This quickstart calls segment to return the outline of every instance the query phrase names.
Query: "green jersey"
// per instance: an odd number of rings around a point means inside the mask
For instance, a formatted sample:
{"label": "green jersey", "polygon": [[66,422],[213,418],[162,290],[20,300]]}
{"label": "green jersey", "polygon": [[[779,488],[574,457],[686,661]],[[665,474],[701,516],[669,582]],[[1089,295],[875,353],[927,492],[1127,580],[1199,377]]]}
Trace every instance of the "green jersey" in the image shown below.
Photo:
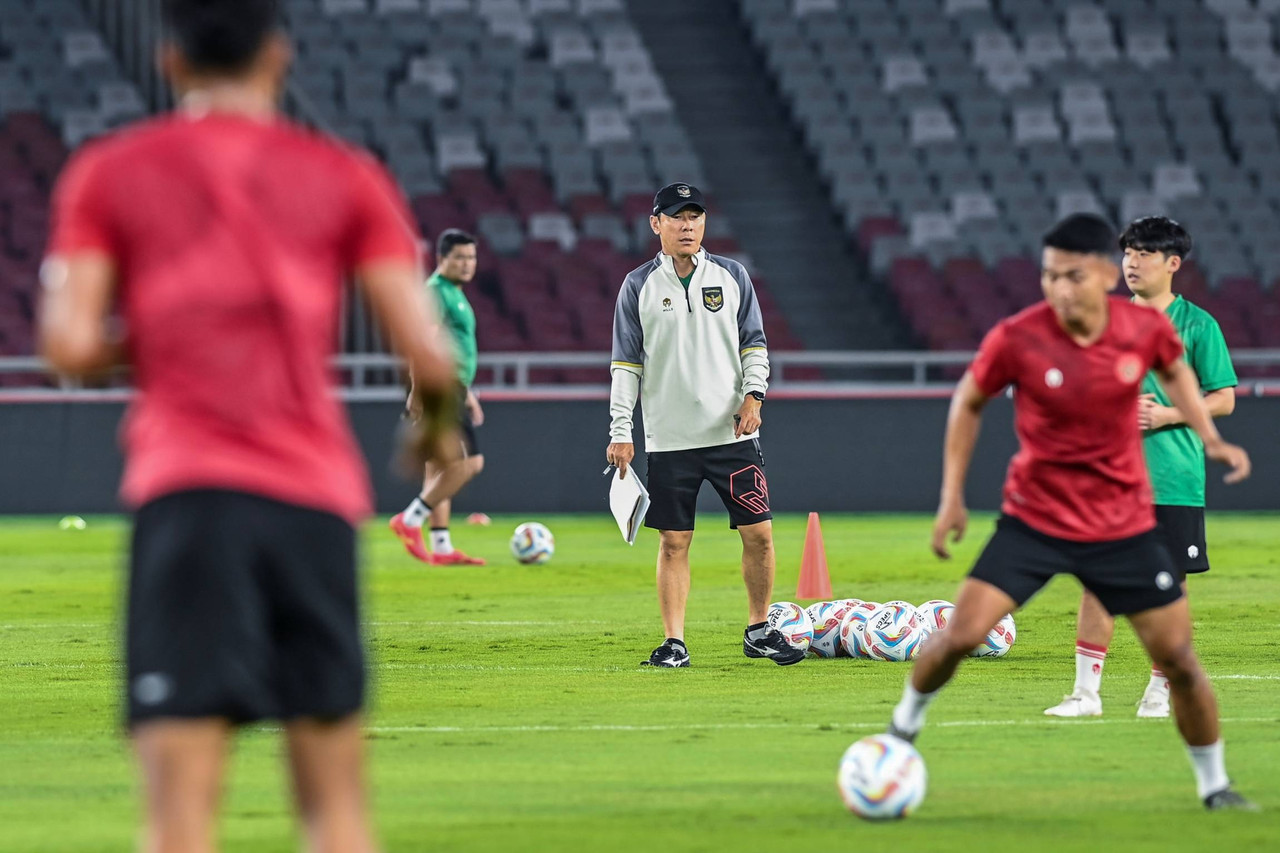
{"label": "green jersey", "polygon": [[475,378],[477,365],[476,323],[473,309],[461,288],[448,279],[435,272],[428,280],[427,288],[434,295],[441,318],[450,335],[453,354],[457,364],[459,382],[466,388],[470,388]]}
{"label": "green jersey", "polygon": [[[1156,505],[1204,507],[1205,502],[1205,462],[1202,442],[1191,427],[1181,424],[1147,432],[1144,436],[1145,456]],[[1222,332],[1216,320],[1207,312],[1176,295],[1165,311],[1184,344],[1184,358],[1196,376],[1204,393],[1235,386],[1238,382]],[[1171,402],[1153,371],[1144,378],[1142,392],[1155,394],[1157,402],[1170,407]]]}

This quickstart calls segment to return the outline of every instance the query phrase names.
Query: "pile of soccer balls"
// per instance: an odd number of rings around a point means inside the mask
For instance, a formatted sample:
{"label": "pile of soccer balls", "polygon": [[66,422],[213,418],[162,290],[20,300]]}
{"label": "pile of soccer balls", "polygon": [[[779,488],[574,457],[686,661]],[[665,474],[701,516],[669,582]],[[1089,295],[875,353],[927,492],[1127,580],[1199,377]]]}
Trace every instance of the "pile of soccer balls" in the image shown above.
{"label": "pile of soccer balls", "polygon": [[[943,600],[931,600],[917,607],[903,600],[878,603],[851,598],[816,603],[806,609],[792,602],[776,602],[771,605],[767,616],[769,624],[783,635],[792,646],[823,658],[845,657],[889,661],[907,661],[915,658],[929,635],[945,627],[955,605]],[[1007,654],[1015,639],[1016,631],[1013,618],[1009,614],[988,635],[986,641],[971,652],[972,657],[1000,657]]]}

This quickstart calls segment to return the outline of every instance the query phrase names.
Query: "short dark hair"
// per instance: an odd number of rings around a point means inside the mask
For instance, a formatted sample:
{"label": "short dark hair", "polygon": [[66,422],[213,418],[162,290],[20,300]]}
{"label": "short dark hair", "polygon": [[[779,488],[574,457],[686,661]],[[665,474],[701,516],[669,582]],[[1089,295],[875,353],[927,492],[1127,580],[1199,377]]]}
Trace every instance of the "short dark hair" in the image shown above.
{"label": "short dark hair", "polygon": [[462,245],[471,245],[477,242],[474,236],[460,229],[450,228],[442,232],[438,237],[436,249],[437,260],[441,260],[448,256],[455,247]]}
{"label": "short dark hair", "polygon": [[1042,242],[1044,247],[1080,254],[1100,255],[1110,257],[1116,252],[1116,236],[1113,227],[1099,215],[1087,213],[1077,213],[1066,217],[1045,234]]}
{"label": "short dark hair", "polygon": [[280,26],[279,0],[164,0],[162,13],[169,35],[189,63],[198,71],[221,73],[238,73],[249,67],[270,35]]}
{"label": "short dark hair", "polygon": [[1132,221],[1120,236],[1119,243],[1121,250],[1134,249],[1139,251],[1158,252],[1166,256],[1176,256],[1180,258],[1186,258],[1192,250],[1192,238],[1185,228],[1178,222],[1163,216],[1148,216]]}

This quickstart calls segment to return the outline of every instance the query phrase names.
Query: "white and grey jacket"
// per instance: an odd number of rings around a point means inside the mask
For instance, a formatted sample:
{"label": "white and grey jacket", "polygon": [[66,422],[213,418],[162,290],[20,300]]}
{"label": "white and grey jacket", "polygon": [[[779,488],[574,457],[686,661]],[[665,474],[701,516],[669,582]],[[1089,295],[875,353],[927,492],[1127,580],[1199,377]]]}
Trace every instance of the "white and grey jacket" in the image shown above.
{"label": "white and grey jacket", "polygon": [[696,267],[687,292],[675,272],[673,257],[662,254],[633,271],[625,278],[617,301],[613,329],[610,439],[614,442],[632,442],[633,413],[639,390],[645,426],[644,449],[649,452],[674,451],[722,445],[754,438],[756,433],[735,438],[733,418],[748,391],[766,392],[769,372],[768,354],[761,313],[750,278],[741,263],[702,251],[694,257]]}

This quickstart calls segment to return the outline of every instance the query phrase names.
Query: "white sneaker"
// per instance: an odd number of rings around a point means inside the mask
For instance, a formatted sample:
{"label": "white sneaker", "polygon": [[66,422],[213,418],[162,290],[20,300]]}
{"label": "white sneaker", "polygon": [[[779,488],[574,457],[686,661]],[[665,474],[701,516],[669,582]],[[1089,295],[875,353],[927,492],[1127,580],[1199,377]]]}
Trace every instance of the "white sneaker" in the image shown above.
{"label": "white sneaker", "polygon": [[1149,697],[1145,694],[1138,705],[1137,718],[1167,718],[1170,714],[1170,707],[1168,697],[1164,696]]}
{"label": "white sneaker", "polygon": [[1100,697],[1096,694],[1085,691],[1078,691],[1064,697],[1061,703],[1044,711],[1045,716],[1064,717],[1093,717],[1102,715],[1102,705]]}

